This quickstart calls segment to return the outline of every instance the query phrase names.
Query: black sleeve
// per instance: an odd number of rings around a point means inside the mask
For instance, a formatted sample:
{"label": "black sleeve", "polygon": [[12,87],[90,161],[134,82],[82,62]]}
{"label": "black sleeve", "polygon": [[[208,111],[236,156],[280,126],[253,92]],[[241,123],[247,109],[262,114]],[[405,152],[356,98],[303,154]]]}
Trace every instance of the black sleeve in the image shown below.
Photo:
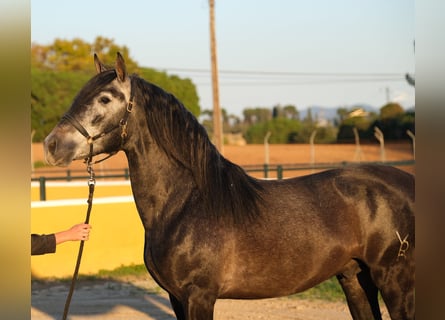
{"label": "black sleeve", "polygon": [[48,253],[55,253],[56,251],[56,242],[55,235],[53,234],[45,235],[31,234],[31,255],[40,255]]}

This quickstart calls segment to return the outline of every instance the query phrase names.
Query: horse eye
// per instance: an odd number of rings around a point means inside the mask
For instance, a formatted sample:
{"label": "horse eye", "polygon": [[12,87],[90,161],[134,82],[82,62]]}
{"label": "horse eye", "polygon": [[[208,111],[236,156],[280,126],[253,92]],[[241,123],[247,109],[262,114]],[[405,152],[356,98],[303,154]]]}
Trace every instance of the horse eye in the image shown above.
{"label": "horse eye", "polygon": [[108,104],[111,100],[111,99],[105,96],[103,97],[102,97],[98,100],[103,104]]}

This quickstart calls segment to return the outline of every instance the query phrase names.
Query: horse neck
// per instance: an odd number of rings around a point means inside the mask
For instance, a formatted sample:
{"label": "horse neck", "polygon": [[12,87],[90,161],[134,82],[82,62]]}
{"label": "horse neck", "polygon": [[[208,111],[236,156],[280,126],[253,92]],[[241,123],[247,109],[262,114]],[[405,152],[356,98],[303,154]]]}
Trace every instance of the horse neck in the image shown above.
{"label": "horse neck", "polygon": [[178,212],[190,195],[193,185],[193,180],[189,171],[174,163],[151,139],[146,129],[138,131],[138,139],[130,146],[125,151],[128,160],[132,190],[135,201],[139,214],[146,229],[156,226],[167,220],[173,215]]}

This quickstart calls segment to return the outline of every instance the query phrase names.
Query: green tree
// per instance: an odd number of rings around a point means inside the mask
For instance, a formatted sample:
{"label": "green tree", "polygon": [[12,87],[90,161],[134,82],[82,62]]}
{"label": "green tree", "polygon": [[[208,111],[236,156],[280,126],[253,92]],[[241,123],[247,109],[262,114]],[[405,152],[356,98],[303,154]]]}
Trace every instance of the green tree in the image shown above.
{"label": "green tree", "polygon": [[[409,139],[406,133],[406,130],[410,130],[411,132],[415,132],[415,115],[414,111],[405,112],[403,108],[397,103],[388,103],[380,108],[380,114],[361,112],[356,112],[360,108],[354,108],[347,112],[341,111],[344,116],[343,120],[340,124],[337,136],[337,142],[353,142],[354,140],[353,128],[356,127],[358,130],[359,136],[361,140],[375,141],[374,132],[374,127],[377,126],[383,133],[385,140],[392,140]],[[353,114],[358,114],[358,116],[350,116]]]}
{"label": "green tree", "polygon": [[88,80],[90,77],[83,73],[47,71],[33,68],[31,70],[31,128],[35,130],[34,141],[42,141],[60,119],[61,115],[68,109],[75,95]]}
{"label": "green tree", "polygon": [[413,132],[415,132],[414,124],[415,120],[415,116],[414,112],[405,112],[403,108],[397,103],[388,103],[381,108],[379,118],[373,123],[372,128],[377,125],[383,133],[385,140],[394,140],[409,139],[409,136],[405,133],[408,129]]}
{"label": "green tree", "polygon": [[278,104],[272,108],[272,118],[276,118],[283,117],[289,119],[299,120],[299,114],[296,107],[293,105],[288,105],[282,106]]}
{"label": "green tree", "polygon": [[256,107],[258,108],[247,108],[243,110],[244,122],[249,125],[260,123],[268,121],[273,118],[272,117],[272,113],[270,109],[268,108]]}
{"label": "green tree", "polygon": [[269,140],[270,144],[279,144],[294,143],[298,142],[298,134],[301,129],[301,124],[299,121],[285,118],[277,118],[264,122],[252,125],[247,129],[246,136],[246,141],[249,143],[263,143],[264,137],[269,130],[272,133]]}
{"label": "green tree", "polygon": [[380,120],[392,119],[397,118],[404,114],[404,109],[397,103],[389,103],[380,108]]}
{"label": "green tree", "polygon": [[[331,143],[335,143],[337,140],[337,136],[338,130],[335,126],[329,125],[317,128],[317,134],[316,132],[315,142],[318,143],[322,143],[326,144]],[[306,141],[310,140],[308,136]]]}
{"label": "green tree", "polygon": [[348,143],[353,143],[355,138],[353,128],[357,128],[360,139],[368,139],[368,140],[373,138],[373,129],[372,125],[376,119],[376,115],[372,113],[365,112],[361,107],[354,107],[350,109],[342,108],[337,111],[337,112],[342,120],[339,126],[337,136],[337,142]]}
{"label": "green tree", "polygon": [[299,120],[299,113],[296,106],[292,105],[285,105],[283,108],[284,116],[289,119],[298,120]]}
{"label": "green tree", "polygon": [[334,123],[336,126],[340,126],[340,125],[348,116],[349,111],[348,110],[346,107],[341,107],[336,110],[336,111],[338,118],[337,117],[334,121]]}
{"label": "green tree", "polygon": [[32,44],[31,49],[31,63],[32,67],[49,70],[58,71],[78,71],[90,74],[96,70],[92,61],[92,57],[94,53],[98,54],[102,61],[115,61],[118,50],[124,56],[128,70],[137,70],[137,63],[130,58],[129,53],[129,49],[125,46],[121,46],[114,43],[114,40],[98,36],[92,44],[78,38],[72,40],[60,39],[55,39],[53,43],[49,45]]}
{"label": "green tree", "polygon": [[199,97],[195,86],[191,80],[187,78],[186,79],[182,79],[175,75],[168,76],[166,72],[161,72],[151,68],[140,68],[139,73],[141,77],[149,82],[154,84],[162,88],[166,91],[172,94],[192,113],[197,117],[200,115],[201,111],[199,103]]}

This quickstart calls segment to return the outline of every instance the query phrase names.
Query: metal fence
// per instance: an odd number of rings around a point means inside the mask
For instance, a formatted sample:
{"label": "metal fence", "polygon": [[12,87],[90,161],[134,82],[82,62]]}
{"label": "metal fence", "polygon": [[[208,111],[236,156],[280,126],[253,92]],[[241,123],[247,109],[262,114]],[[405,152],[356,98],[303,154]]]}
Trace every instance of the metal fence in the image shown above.
{"label": "metal fence", "polygon": [[[313,172],[336,168],[346,167],[348,166],[360,164],[381,164],[398,167],[409,166],[414,166],[415,162],[414,160],[406,160],[404,161],[368,162],[348,162],[324,163],[312,164],[308,163],[298,164],[274,164],[250,165],[242,166],[247,173],[263,173],[261,178],[268,179],[284,179],[284,172],[299,171],[308,171]],[[47,171],[41,170],[32,172],[32,176],[41,175],[30,180],[33,182],[39,182],[40,201],[46,201],[46,181],[63,181],[86,180],[90,178],[89,175],[85,174],[86,170],[72,170],[68,169],[63,171],[57,171],[61,174],[54,177],[54,171]],[[101,173],[95,176],[96,180],[117,179],[129,180],[130,176],[128,167],[121,169],[115,169],[101,170]]]}

